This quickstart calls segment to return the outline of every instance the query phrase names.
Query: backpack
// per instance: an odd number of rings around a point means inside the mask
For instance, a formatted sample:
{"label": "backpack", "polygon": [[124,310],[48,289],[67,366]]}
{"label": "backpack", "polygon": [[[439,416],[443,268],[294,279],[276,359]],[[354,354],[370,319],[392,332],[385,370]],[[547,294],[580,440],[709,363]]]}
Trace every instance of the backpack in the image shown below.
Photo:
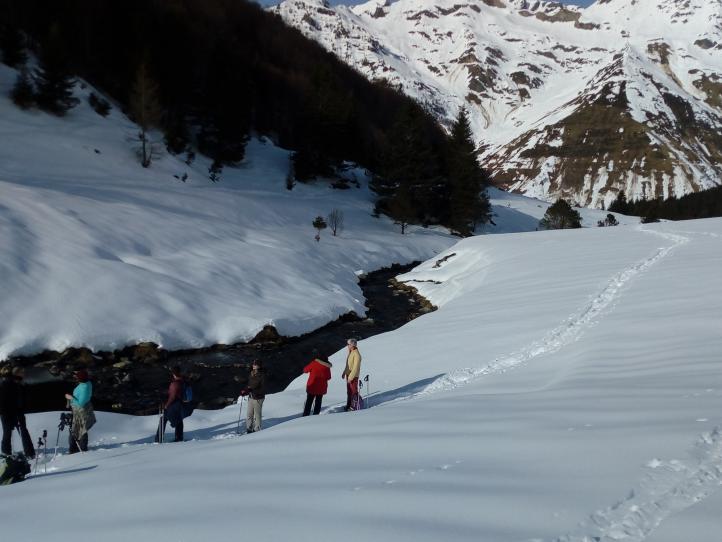
{"label": "backpack", "polygon": [[187,382],[184,381],[183,385],[182,400],[182,417],[185,418],[189,417],[194,411],[193,394],[192,386]]}
{"label": "backpack", "polygon": [[193,400],[193,392],[191,384],[185,381],[183,382],[182,401],[184,403],[191,403]]}
{"label": "backpack", "polygon": [[7,485],[18,482],[23,481],[26,475],[31,472],[31,467],[24,454],[19,453],[12,455],[7,455],[0,457],[0,485]]}

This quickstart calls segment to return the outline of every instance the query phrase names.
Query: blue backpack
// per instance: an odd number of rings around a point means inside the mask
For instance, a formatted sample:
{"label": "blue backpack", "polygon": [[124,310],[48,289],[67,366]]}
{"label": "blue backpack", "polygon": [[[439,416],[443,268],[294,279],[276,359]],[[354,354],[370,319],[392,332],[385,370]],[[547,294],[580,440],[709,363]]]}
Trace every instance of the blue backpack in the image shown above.
{"label": "blue backpack", "polygon": [[184,381],[183,383],[182,402],[185,403],[189,403],[193,401],[193,392],[192,387],[189,382]]}
{"label": "blue backpack", "polygon": [[182,415],[184,419],[188,417],[194,412],[193,393],[192,387],[189,382],[184,381],[183,385],[182,400]]}

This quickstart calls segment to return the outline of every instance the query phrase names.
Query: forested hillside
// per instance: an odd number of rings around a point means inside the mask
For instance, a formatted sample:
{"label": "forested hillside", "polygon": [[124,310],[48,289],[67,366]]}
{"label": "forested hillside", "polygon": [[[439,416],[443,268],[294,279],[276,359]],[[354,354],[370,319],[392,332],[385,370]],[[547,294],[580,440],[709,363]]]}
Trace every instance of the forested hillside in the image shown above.
{"label": "forested hillside", "polygon": [[[402,204],[379,206],[388,213],[403,207],[403,222],[456,224],[462,233],[488,218],[482,205],[482,215],[452,220],[453,167],[449,165],[449,140],[433,118],[423,108],[386,84],[372,83],[279,18],[244,0],[205,0],[149,1],[72,0],[55,2],[2,0],[0,11],[3,56],[6,63],[22,69],[24,47],[36,55],[40,68],[28,67],[18,78],[20,105],[31,107],[34,99],[41,108],[46,99],[26,95],[48,74],[54,74],[67,89],[75,75],[84,78],[118,103],[141,128],[142,165],[149,166],[159,142],[149,141],[153,128],[160,128],[165,136],[164,146],[170,153],[186,154],[191,161],[196,150],[215,160],[209,176],[217,180],[223,167],[243,160],[246,141],[251,133],[267,134],[279,145],[296,151],[287,184],[332,175],[346,161],[353,161],[374,172],[394,194],[399,180],[386,178],[397,171],[400,162],[425,164],[434,174],[408,180]],[[60,98],[45,110],[62,115],[73,103]],[[471,181],[478,191],[486,180],[478,166]],[[414,135],[404,146],[399,133]]]}

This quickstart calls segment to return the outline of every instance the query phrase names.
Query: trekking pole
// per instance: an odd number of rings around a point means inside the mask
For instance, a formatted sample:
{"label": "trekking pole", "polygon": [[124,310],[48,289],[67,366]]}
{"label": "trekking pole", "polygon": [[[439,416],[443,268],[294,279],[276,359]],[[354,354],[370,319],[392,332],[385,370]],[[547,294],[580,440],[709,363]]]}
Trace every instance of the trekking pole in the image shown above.
{"label": "trekking pole", "polygon": [[64,416],[62,412],[61,414],[61,421],[59,425],[58,424],[58,429],[56,439],[55,448],[53,458],[54,459],[56,459],[59,442],[60,433],[61,433],[64,427]]}
{"label": "trekking pole", "polygon": [[164,443],[164,415],[163,406],[164,405],[160,404],[159,409],[158,435],[158,443]]}
{"label": "trekking pole", "polygon": [[364,381],[366,382],[366,390],[367,398],[365,408],[370,408],[370,395],[371,397],[370,384],[369,376],[368,374],[364,377]]}
{"label": "trekking pole", "polygon": [[43,442],[43,451],[44,465],[43,463],[44,469],[44,473],[48,474],[47,473],[47,430],[43,430],[43,436],[42,434]]}
{"label": "trekking pole", "polygon": [[[43,430],[42,437],[38,438],[36,454],[35,455],[34,474],[37,474],[37,470],[40,452],[40,448],[44,446],[44,438],[46,441],[47,435],[47,430]],[[44,459],[45,457],[45,451],[44,453]]]}
{"label": "trekking pole", "polygon": [[33,469],[33,474],[37,475],[37,471],[39,456],[39,450],[42,445],[42,438],[38,438],[38,444],[37,442],[38,450],[35,456],[34,468]]}
{"label": "trekking pole", "polygon": [[363,403],[361,392],[363,388],[363,380],[359,375],[357,390],[355,405],[355,409],[353,410],[360,410],[364,407],[362,407]]}
{"label": "trekking pole", "polygon": [[243,403],[243,402],[245,398],[241,395],[239,402],[240,407],[239,408],[239,415],[237,423],[237,427],[236,434],[240,436],[240,425],[242,417]]}

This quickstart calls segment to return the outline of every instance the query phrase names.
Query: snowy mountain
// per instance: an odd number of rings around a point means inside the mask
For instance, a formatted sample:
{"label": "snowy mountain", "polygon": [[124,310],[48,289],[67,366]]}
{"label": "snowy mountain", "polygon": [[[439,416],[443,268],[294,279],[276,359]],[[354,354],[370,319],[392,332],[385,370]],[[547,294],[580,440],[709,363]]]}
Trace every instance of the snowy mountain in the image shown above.
{"label": "snowy mountain", "polygon": [[550,200],[560,195],[583,205],[598,207],[610,204],[621,188],[632,198],[681,195],[719,184],[722,173],[722,5],[719,0],[600,0],[586,9],[552,2],[520,0],[421,0],[373,1],[353,7],[330,6],[321,0],[284,0],[274,11],[371,79],[385,79],[426,105],[447,125],[462,105],[470,110],[483,161],[500,185],[525,194]]}

